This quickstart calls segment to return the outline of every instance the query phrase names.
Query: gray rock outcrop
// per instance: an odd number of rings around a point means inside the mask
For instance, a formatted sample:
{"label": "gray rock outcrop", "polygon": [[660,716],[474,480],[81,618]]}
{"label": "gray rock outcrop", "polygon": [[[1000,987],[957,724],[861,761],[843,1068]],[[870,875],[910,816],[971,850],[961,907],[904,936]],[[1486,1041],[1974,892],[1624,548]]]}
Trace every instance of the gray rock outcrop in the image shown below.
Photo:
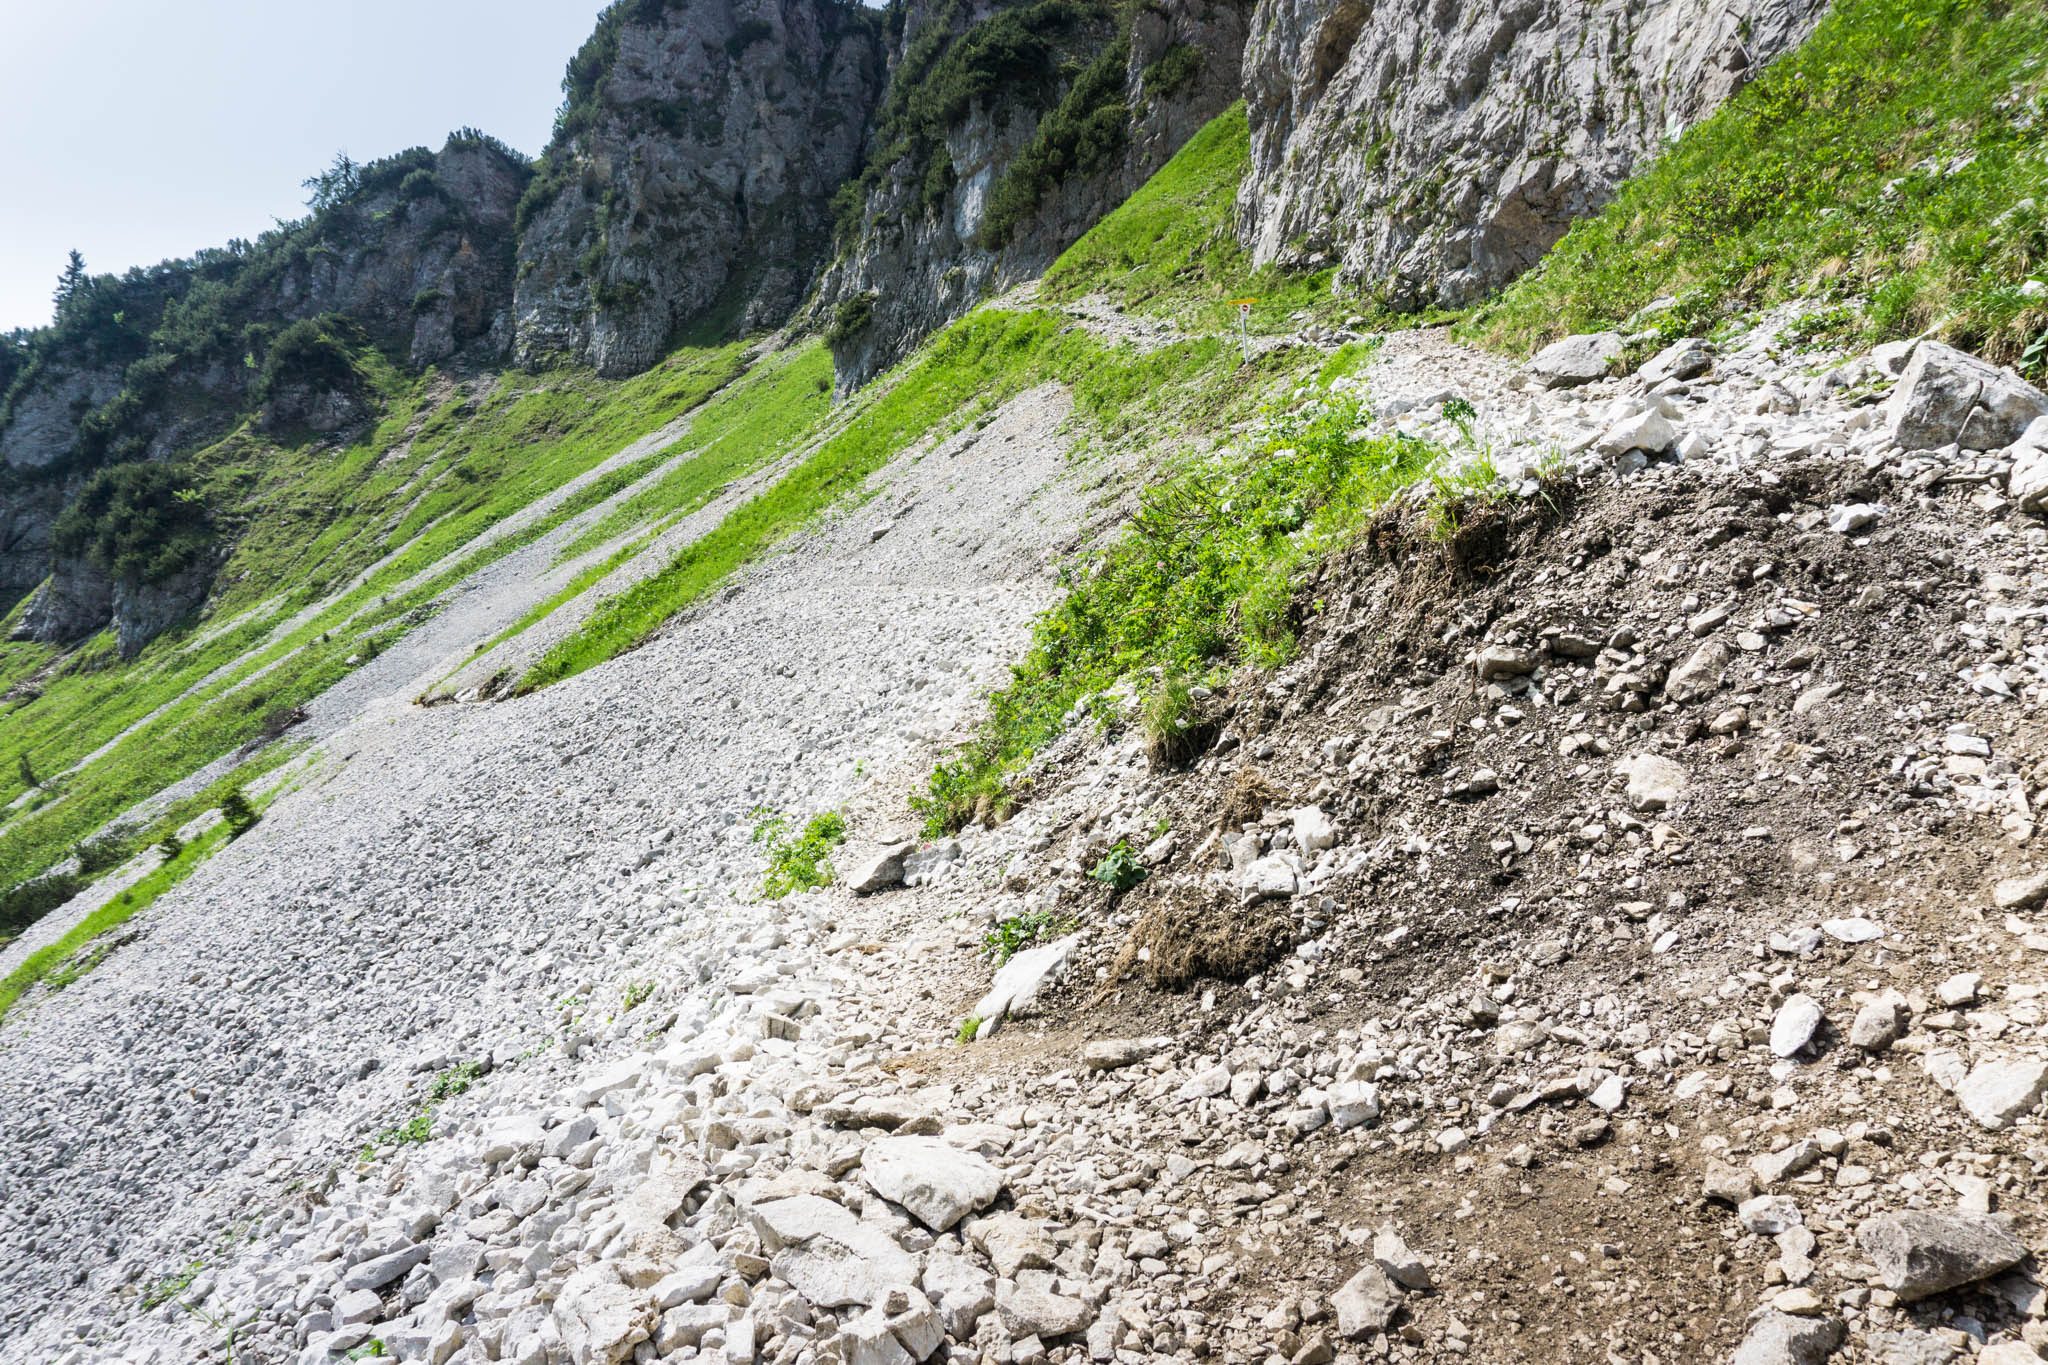
{"label": "gray rock outcrop", "polygon": [[68,644],[86,638],[106,625],[112,617],[115,586],[110,577],[83,557],[60,557],[12,632],[12,639]]}
{"label": "gray rock outcrop", "polygon": [[656,362],[683,329],[757,330],[781,324],[801,301],[829,247],[833,192],[857,169],[867,120],[884,77],[877,16],[860,8],[811,0],[740,0],[736,4],[657,8],[657,18],[608,15],[571,70],[569,110],[542,167],[540,187],[524,208],[515,308],[517,356],[523,365],[586,362],[605,375],[633,374]]}
{"label": "gray rock outcrop", "polygon": [[[1130,112],[1119,149],[1098,167],[1069,167],[1020,218],[1004,222],[999,241],[991,231],[991,209],[1006,173],[1032,146],[1060,102],[1074,91],[1074,76],[1054,71],[1038,98],[1025,98],[1019,81],[970,102],[925,159],[910,149],[870,170],[862,183],[856,233],[827,272],[818,290],[821,310],[856,305],[862,322],[832,339],[840,389],[856,387],[908,353],[920,340],[989,295],[1041,272],[1069,245],[1153,175],[1196,132],[1238,98],[1248,10],[1231,0],[1164,0],[1139,10],[1131,20],[1121,95]],[[1109,49],[1118,35],[1093,29],[1069,35],[1079,58]],[[922,32],[919,21],[941,22],[928,14],[910,19],[892,57],[892,68],[902,74],[905,53]],[[977,22],[1002,11],[977,7]]]}
{"label": "gray rock outcrop", "polygon": [[1640,160],[1712,110],[1770,61],[1802,40],[1824,8],[1824,0],[1594,0],[1497,0],[1461,5],[1439,0],[1270,0],[1257,10],[1244,65],[1253,162],[1239,199],[1239,231],[1259,262],[1336,266],[1343,282],[1370,290],[1397,307],[1466,303],[1535,263],[1575,219],[1600,208]]}

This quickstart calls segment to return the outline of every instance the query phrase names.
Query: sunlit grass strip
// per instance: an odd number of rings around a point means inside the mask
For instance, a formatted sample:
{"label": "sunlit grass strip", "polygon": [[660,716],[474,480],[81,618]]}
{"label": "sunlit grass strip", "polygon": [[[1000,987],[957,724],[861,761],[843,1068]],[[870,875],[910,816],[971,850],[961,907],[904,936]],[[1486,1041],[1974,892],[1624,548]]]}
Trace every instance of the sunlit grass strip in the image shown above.
{"label": "sunlit grass strip", "polygon": [[[20,966],[0,981],[0,1019],[4,1017],[28,990],[59,973],[100,937],[124,925],[183,880],[231,839],[231,831],[223,820],[186,845],[175,858],[169,859],[86,917],[58,940],[29,955]],[[96,963],[81,963],[69,979],[74,979]]]}

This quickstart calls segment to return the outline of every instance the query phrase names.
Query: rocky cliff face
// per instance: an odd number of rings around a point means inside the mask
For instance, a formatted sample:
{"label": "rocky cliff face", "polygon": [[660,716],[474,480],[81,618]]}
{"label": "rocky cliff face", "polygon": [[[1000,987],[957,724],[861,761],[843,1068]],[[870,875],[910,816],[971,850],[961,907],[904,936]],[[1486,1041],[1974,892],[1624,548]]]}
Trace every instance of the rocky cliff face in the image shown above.
{"label": "rocky cliff face", "polygon": [[1766,63],[1801,40],[1825,8],[1824,0],[1493,0],[1478,4],[1433,0],[1264,0],[1256,12],[1244,70],[1254,161],[1239,200],[1240,233],[1261,263],[1337,266],[1342,283],[1367,289],[1397,308],[1463,304],[1534,264],[1575,219],[1599,208],[1643,156],[1713,109]]}
{"label": "rocky cliff face", "polygon": [[[464,132],[437,153],[420,148],[364,166],[341,164],[319,179],[315,213],[303,223],[191,259],[88,281],[62,306],[56,324],[33,339],[0,408],[0,602],[10,604],[49,575],[53,581],[16,632],[27,638],[69,642],[113,622],[130,653],[206,596],[207,574],[185,575],[174,585],[121,585],[77,562],[53,563],[50,531],[91,470],[120,462],[173,460],[225,431],[256,399],[267,348],[294,323],[337,318],[355,339],[425,366],[462,355],[481,363],[504,358],[510,347],[514,211],[531,172],[517,156],[488,138]],[[289,376],[267,405],[300,425],[328,431],[367,415],[351,398]]]}
{"label": "rocky cliff face", "polygon": [[[836,319],[831,338],[841,390],[863,383],[983,297],[1042,271],[1062,250],[1149,178],[1197,129],[1237,99],[1248,12],[1232,0],[1167,0],[1141,8],[1130,21],[1058,1],[1027,6],[928,5],[910,10],[892,52],[892,89],[875,134],[875,148],[842,225],[842,252],[819,285],[821,316]],[[1009,28],[1039,40],[1028,47]]]}
{"label": "rocky cliff face", "polygon": [[738,0],[680,5],[653,0],[614,8],[571,68],[562,125],[524,212],[516,305],[518,357],[524,365],[581,361],[608,375],[634,374],[658,360],[678,333],[695,325],[754,331],[780,324],[802,300],[829,245],[832,194],[858,166],[867,119],[882,84],[882,56],[876,15],[832,0]]}

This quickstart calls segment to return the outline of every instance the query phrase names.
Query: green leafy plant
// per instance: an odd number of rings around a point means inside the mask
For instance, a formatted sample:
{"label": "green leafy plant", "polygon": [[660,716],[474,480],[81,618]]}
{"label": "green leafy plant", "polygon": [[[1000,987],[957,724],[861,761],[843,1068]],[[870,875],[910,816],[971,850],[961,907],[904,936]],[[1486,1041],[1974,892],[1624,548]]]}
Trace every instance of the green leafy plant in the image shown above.
{"label": "green leafy plant", "polygon": [[622,997],[622,1012],[630,1013],[652,996],[655,986],[653,982],[645,981],[630,982],[625,988]]}
{"label": "green leafy plant", "polygon": [[773,900],[801,891],[820,888],[831,883],[834,875],[829,859],[830,851],[844,842],[846,834],[844,817],[834,811],[816,815],[797,830],[786,816],[757,811],[757,822],[752,835],[753,842],[763,847],[769,864],[763,882],[763,895]]}
{"label": "green leafy plant", "polygon": [[1109,887],[1113,894],[1121,895],[1143,882],[1150,875],[1126,840],[1117,840],[1088,873],[1091,878]]}
{"label": "green leafy plant", "polygon": [[436,1112],[445,1101],[466,1092],[485,1071],[482,1062],[471,1061],[457,1064],[437,1074],[430,1084],[420,1110],[404,1123],[384,1129],[360,1150],[359,1158],[366,1161],[372,1158],[377,1147],[426,1143],[431,1139]]}
{"label": "green leafy plant", "polygon": [[1040,908],[1003,919],[989,929],[984,936],[984,954],[999,967],[1017,953],[1043,940],[1057,937],[1072,930],[1074,926],[1073,920],[1055,914],[1050,909]]}
{"label": "green leafy plant", "polygon": [[955,1042],[964,1045],[973,1042],[982,1022],[981,1017],[970,1015],[963,1019],[956,1029],[955,1036]]}
{"label": "green leafy plant", "polygon": [[182,1295],[197,1278],[204,1268],[203,1262],[194,1259],[181,1271],[165,1276],[143,1291],[141,1298],[142,1306],[146,1309],[153,1309]]}

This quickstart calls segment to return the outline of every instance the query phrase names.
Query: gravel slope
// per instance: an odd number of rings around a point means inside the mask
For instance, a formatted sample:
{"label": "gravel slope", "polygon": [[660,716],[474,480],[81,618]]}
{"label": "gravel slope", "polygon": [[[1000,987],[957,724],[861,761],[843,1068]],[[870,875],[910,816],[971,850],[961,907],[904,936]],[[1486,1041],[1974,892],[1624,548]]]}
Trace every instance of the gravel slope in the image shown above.
{"label": "gravel slope", "polygon": [[748,838],[756,807],[807,813],[844,804],[870,771],[893,771],[962,721],[1053,589],[1046,565],[1088,519],[1087,499],[1065,465],[1064,394],[1040,389],[1017,398],[983,427],[878,475],[872,498],[748,574],[659,640],[619,662],[528,698],[492,706],[412,708],[401,689],[328,740],[325,770],[145,916],[146,935],[54,1000],[9,1020],[0,1049],[0,1324],[10,1333],[119,1311],[110,1293],[176,1267],[234,1217],[280,1199],[263,1175],[279,1163],[344,1164],[367,1135],[403,1117],[405,1082],[423,1061],[522,1051],[547,1035],[551,1003],[617,986],[677,916],[744,914],[760,865]]}

